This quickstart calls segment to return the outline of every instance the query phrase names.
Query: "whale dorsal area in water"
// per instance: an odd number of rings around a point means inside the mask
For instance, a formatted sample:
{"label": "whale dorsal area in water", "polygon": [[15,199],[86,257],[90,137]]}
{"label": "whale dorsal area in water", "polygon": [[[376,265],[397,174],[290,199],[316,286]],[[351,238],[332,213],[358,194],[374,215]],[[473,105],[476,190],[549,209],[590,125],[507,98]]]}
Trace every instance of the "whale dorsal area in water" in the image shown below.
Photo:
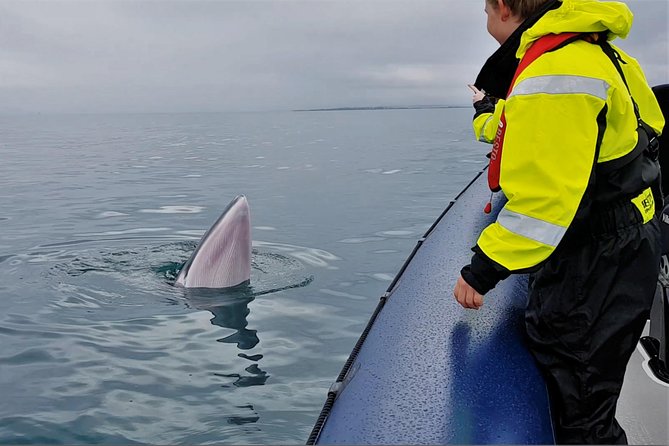
{"label": "whale dorsal area in water", "polygon": [[191,257],[184,265],[177,277],[174,285],[192,288],[225,288],[235,286],[250,280],[252,246],[251,242],[250,213],[246,196],[241,195],[234,198],[214,224],[204,235]]}

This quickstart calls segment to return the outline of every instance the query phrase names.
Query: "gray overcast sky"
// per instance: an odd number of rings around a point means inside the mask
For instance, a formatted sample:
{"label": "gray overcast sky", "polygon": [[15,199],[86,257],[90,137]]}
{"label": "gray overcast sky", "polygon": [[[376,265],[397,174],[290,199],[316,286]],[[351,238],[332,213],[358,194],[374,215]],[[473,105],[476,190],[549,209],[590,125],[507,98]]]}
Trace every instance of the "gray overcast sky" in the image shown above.
{"label": "gray overcast sky", "polygon": [[[219,0],[78,0],[0,0],[0,112],[122,112],[267,110],[368,105],[469,104],[471,95],[464,84],[473,81],[481,65],[498,46],[485,30],[484,0],[247,0],[241,1]],[[651,84],[669,83],[669,0],[627,0],[636,18],[629,38],[616,42],[640,61]]]}

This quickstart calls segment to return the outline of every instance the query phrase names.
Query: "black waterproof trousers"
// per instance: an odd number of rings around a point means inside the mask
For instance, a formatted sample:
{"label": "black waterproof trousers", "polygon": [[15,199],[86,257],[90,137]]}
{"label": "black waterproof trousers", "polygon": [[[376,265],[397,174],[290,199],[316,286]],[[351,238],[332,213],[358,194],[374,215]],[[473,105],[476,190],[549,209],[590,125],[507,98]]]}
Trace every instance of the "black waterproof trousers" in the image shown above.
{"label": "black waterproof trousers", "polygon": [[643,225],[641,213],[628,202],[599,213],[592,218],[584,234],[564,240],[544,266],[531,277],[529,299],[526,315],[526,326],[530,348],[546,378],[557,444],[627,444],[626,434],[615,418],[616,407],[626,368],[647,320],[656,288],[660,258],[660,232],[657,217]]}

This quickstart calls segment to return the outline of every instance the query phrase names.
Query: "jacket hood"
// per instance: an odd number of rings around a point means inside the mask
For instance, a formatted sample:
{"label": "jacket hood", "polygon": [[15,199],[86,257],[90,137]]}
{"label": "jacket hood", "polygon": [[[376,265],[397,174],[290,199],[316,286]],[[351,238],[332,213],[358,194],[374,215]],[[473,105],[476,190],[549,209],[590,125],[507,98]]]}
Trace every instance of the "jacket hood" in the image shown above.
{"label": "jacket hood", "polygon": [[609,1],[604,2],[596,0],[563,0],[559,8],[549,11],[535,24],[523,33],[516,57],[521,58],[534,41],[547,34],[556,34],[566,32],[607,32],[609,41],[617,37],[624,38],[629,34],[633,20],[633,15],[628,6],[621,2]]}

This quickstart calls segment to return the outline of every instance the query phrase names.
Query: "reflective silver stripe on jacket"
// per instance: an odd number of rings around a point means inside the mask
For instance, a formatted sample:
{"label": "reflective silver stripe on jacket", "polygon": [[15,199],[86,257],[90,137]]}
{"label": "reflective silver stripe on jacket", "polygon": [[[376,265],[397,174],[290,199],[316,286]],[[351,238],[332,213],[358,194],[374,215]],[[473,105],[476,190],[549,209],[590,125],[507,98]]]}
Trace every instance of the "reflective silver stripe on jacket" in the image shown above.
{"label": "reflective silver stripe on jacket", "polygon": [[489,116],[486,120],[482,127],[481,136],[480,134],[479,140],[480,142],[489,143],[493,142],[493,141],[486,138],[485,135],[486,129],[491,120],[492,120],[493,116]]}
{"label": "reflective silver stripe on jacket", "polygon": [[503,208],[500,212],[497,218],[497,222],[506,229],[514,233],[550,246],[556,247],[566,232],[567,228],[544,221],[539,219],[514,212]]}
{"label": "reflective silver stripe on jacket", "polygon": [[566,75],[547,75],[528,78],[523,80],[516,85],[509,96],[509,98],[518,95],[525,95],[541,93],[550,94],[585,94],[597,97],[603,100],[607,100],[607,91],[609,87],[608,83],[601,79],[580,76]]}

